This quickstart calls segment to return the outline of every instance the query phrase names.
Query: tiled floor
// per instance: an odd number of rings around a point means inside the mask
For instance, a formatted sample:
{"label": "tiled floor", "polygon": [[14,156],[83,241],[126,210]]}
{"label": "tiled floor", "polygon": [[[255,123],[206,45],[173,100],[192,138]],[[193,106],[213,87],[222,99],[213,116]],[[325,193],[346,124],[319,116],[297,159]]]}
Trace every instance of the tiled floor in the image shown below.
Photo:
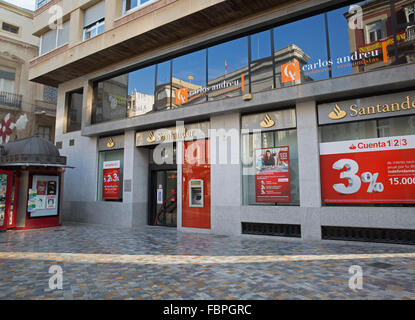
{"label": "tiled floor", "polygon": [[[179,233],[172,229],[146,227],[140,230],[124,230],[107,227],[69,224],[63,227],[44,230],[0,233],[0,299],[415,299],[415,246],[378,245],[354,243],[342,244],[330,242],[307,243],[245,237],[227,237],[208,235]],[[363,290],[352,291],[349,287],[349,267],[359,265],[363,271]],[[63,290],[49,290],[49,267],[59,265],[63,272]]]}

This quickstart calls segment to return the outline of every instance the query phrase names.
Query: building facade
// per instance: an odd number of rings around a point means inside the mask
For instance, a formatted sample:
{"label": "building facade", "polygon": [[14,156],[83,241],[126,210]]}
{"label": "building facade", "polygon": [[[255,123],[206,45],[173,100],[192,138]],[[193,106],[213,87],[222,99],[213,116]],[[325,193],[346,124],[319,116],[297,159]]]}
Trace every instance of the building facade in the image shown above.
{"label": "building facade", "polygon": [[29,81],[29,61],[39,55],[39,39],[32,35],[33,17],[33,12],[21,8],[5,2],[0,1],[0,82],[0,104],[1,134],[0,145],[16,140],[36,136],[44,138],[54,143],[55,116],[57,99],[57,89],[53,87],[35,83]]}
{"label": "building facade", "polygon": [[120,0],[86,1],[51,0],[40,2],[34,20],[34,35],[41,38],[40,56],[31,61],[29,77],[32,81],[59,88],[55,143],[74,168],[66,177],[63,204],[63,220],[131,227],[150,225],[170,226],[185,231],[232,235],[247,234],[300,238],[307,240],[334,239],[415,243],[415,129],[414,0],[323,1],[167,0],[130,1]]}

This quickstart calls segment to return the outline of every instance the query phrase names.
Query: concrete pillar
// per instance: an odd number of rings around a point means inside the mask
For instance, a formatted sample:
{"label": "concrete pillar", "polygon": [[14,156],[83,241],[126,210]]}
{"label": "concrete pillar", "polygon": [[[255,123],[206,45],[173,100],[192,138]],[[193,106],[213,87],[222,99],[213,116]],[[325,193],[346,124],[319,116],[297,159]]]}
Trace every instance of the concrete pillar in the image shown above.
{"label": "concrete pillar", "polygon": [[305,102],[297,103],[296,109],[297,111],[297,127],[298,143],[300,186],[300,206],[305,209],[302,224],[302,235],[305,240],[321,240],[321,226],[320,217],[321,197],[320,174],[319,147],[318,133],[317,112],[315,101],[307,101]]}
{"label": "concrete pillar", "polygon": [[242,175],[240,160],[240,113],[234,113],[232,114],[211,117],[211,129],[216,129],[216,134],[211,137],[210,143],[211,163],[211,199],[212,203],[211,210],[212,233],[219,234],[236,235],[241,234],[241,222],[240,213],[242,202]]}
{"label": "concrete pillar", "polygon": [[81,123],[82,129],[86,126],[88,126],[92,124],[92,115],[93,103],[94,95],[92,82],[86,81],[84,82],[83,91],[83,100],[82,115],[82,119]]}
{"label": "concrete pillar", "polygon": [[70,20],[69,41],[69,46],[72,47],[82,42],[83,40],[83,29],[84,11],[80,8],[79,8],[72,12],[71,11]]}
{"label": "concrete pillar", "polygon": [[18,195],[18,204],[16,222],[16,227],[20,228],[24,228],[26,224],[26,219],[28,196],[28,191],[27,193],[29,181],[29,172],[26,170],[22,170],[20,176]]}
{"label": "concrete pillar", "polygon": [[114,22],[117,18],[121,17],[122,13],[122,9],[123,3],[124,1],[105,0],[106,13],[105,20],[105,31],[109,30],[113,28]]}
{"label": "concrete pillar", "polygon": [[135,144],[135,130],[130,130],[125,132],[124,161],[124,179],[123,202],[131,209],[132,213],[131,218],[132,218],[131,225],[133,227],[138,227],[147,225],[148,207],[148,186],[149,182],[148,178],[149,172],[149,150],[144,148],[137,148]]}
{"label": "concrete pillar", "polygon": [[182,230],[182,215],[183,195],[183,179],[182,175],[183,171],[183,156],[184,142],[182,141],[177,141],[176,146],[176,151],[177,173],[177,228],[178,230]]}

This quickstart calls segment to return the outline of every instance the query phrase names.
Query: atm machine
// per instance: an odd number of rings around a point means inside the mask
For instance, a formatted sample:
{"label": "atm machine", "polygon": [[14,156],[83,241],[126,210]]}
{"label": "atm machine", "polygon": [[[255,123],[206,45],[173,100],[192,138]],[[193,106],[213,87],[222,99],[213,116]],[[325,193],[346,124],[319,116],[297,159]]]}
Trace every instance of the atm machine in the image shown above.
{"label": "atm machine", "polygon": [[189,181],[189,198],[190,204],[189,202],[189,207],[198,208],[204,208],[204,181],[200,179],[194,179]]}

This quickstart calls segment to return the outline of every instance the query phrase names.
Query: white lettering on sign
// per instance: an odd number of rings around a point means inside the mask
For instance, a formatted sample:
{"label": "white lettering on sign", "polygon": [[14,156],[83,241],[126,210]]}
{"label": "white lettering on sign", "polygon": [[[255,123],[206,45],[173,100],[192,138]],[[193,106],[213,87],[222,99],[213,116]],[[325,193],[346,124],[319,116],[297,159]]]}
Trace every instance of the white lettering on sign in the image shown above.
{"label": "white lettering on sign", "polygon": [[108,162],[104,162],[103,167],[103,169],[115,169],[120,168],[120,161],[110,161]]}
{"label": "white lettering on sign", "polygon": [[336,142],[324,143],[320,143],[320,155],[339,154],[355,153],[360,152],[385,151],[392,150],[415,149],[415,135],[410,136],[401,136],[381,138],[372,139],[354,140]]}

